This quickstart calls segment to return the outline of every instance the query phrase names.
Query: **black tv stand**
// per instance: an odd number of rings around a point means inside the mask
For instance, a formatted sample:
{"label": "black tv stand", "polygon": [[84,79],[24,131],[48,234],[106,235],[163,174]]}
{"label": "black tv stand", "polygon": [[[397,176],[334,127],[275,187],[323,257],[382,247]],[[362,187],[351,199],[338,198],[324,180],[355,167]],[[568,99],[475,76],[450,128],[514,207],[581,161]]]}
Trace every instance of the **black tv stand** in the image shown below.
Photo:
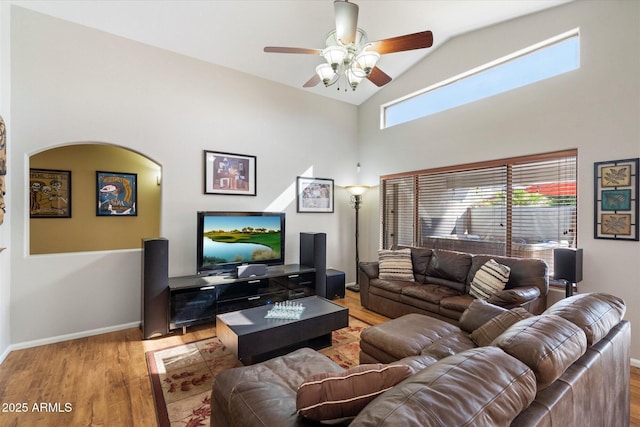
{"label": "black tv stand", "polygon": [[324,295],[324,290],[316,290],[316,285],[325,286],[325,283],[316,283],[316,269],[308,266],[295,264],[268,267],[266,275],[243,278],[231,277],[227,275],[198,275],[169,278],[169,330],[175,330],[181,328],[186,332],[186,327],[203,323],[214,322],[217,314],[318,294]]}

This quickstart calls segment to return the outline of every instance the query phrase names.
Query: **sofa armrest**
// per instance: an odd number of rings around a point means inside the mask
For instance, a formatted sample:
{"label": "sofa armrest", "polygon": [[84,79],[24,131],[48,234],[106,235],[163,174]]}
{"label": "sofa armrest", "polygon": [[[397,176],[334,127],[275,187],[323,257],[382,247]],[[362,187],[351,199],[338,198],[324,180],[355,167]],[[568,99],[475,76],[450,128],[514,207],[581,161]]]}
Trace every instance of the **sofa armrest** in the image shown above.
{"label": "sofa armrest", "polygon": [[369,308],[369,288],[370,280],[378,278],[379,270],[379,262],[359,262],[358,274],[359,284],[361,305],[365,308]]}
{"label": "sofa armrest", "polygon": [[540,289],[534,285],[529,287],[520,287],[501,291],[491,296],[487,301],[488,302],[509,309],[514,307],[521,306],[536,299],[540,296]]}
{"label": "sofa armrest", "polygon": [[375,261],[377,262],[360,262],[359,267],[360,265],[360,269],[369,279],[378,278],[379,272],[379,262]]}

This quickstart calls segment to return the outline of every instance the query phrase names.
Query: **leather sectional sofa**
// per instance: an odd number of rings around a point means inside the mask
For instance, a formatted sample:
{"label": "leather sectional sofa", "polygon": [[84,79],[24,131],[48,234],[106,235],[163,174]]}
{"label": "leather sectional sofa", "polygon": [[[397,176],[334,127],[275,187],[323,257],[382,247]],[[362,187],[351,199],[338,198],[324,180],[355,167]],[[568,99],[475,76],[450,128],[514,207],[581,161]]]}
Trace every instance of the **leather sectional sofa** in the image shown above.
{"label": "leather sectional sofa", "polygon": [[490,303],[507,308],[520,306],[537,315],[546,309],[549,288],[548,267],[544,260],[494,256],[490,255],[476,255],[448,250],[410,247],[413,270],[413,280],[387,280],[379,277],[379,262],[360,262],[359,270],[360,299],[363,307],[391,318],[396,318],[409,313],[425,314],[455,324],[474,299],[469,293],[471,283],[476,273],[490,258],[510,268],[510,274],[504,290],[495,294],[488,299]]}
{"label": "leather sectional sofa", "polygon": [[[400,382],[383,390],[350,417],[333,420],[332,425],[369,426],[552,426],[629,426],[630,324],[622,319],[626,308],[622,300],[606,294],[581,294],[560,301],[540,315],[534,316],[519,308],[504,310],[484,302],[474,303],[461,319],[462,329],[429,316],[412,314],[377,325],[363,331],[361,338],[361,366],[410,368],[410,375]],[[211,426],[311,426],[319,423],[297,413],[296,402],[301,384],[318,384],[318,375],[345,378],[345,370],[318,352],[305,348],[258,364],[223,371],[215,379],[212,392]],[[325,389],[317,398],[333,404],[346,401],[331,398],[335,390]],[[488,345],[478,346],[474,340],[491,340]],[[513,323],[505,320],[514,317],[521,319]],[[355,390],[359,387],[342,387]]]}

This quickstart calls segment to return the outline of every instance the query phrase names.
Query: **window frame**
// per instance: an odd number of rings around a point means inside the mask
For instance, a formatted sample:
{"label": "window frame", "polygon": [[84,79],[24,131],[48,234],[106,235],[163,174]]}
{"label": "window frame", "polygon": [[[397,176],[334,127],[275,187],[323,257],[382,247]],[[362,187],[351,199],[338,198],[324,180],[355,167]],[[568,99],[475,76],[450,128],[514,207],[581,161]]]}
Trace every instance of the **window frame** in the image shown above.
{"label": "window frame", "polygon": [[[388,225],[398,223],[397,212],[389,213],[389,209],[398,209],[389,206],[387,191],[389,183],[398,183],[405,179],[408,184],[405,188],[405,192],[410,190],[414,193],[405,197],[405,199],[411,199],[411,211],[404,206],[403,215],[407,218],[412,218],[410,223],[412,239],[410,246],[423,246],[423,238],[420,224],[421,198],[420,177],[455,172],[477,171],[501,168],[505,168],[506,219],[504,248],[505,246],[505,254],[494,254],[498,256],[513,256],[515,250],[512,246],[514,222],[512,209],[514,205],[513,196],[513,168],[529,165],[535,165],[540,162],[567,159],[572,159],[575,164],[575,179],[576,183],[575,198],[575,211],[571,221],[572,232],[568,239],[568,246],[561,247],[577,248],[578,225],[577,220],[577,162],[578,154],[577,149],[568,149],[568,150],[471,163],[380,176],[380,215],[381,219],[380,240],[382,248],[388,248],[400,245],[409,245],[406,241],[398,241],[396,235],[404,232],[404,236],[408,235],[406,222],[403,222],[404,230],[394,229],[389,229]],[[553,256],[544,258],[552,270]],[[514,255],[520,257],[533,258],[533,256]],[[396,241],[389,241],[395,236]],[[521,226],[520,222],[515,224]]]}
{"label": "window frame", "polygon": [[[568,31],[507,55],[479,66],[472,69],[399,98],[381,105],[380,110],[380,129],[386,129],[398,125],[409,122],[490,97],[557,76],[580,68],[580,28],[575,28]],[[389,111],[395,107],[401,107],[406,104],[428,96],[436,96],[441,89],[452,88],[469,83],[473,79],[482,78],[483,76],[517,61],[525,60],[545,50],[556,47],[574,38],[577,39],[577,66],[561,71],[553,71],[556,73],[540,78],[532,78],[528,81],[511,87],[504,88],[493,93],[489,93],[470,100],[465,100],[447,107],[437,108],[433,111],[420,112],[420,106],[415,106],[410,109],[415,112],[413,116],[407,119],[398,120],[389,125]],[[481,81],[483,87],[487,81]]]}

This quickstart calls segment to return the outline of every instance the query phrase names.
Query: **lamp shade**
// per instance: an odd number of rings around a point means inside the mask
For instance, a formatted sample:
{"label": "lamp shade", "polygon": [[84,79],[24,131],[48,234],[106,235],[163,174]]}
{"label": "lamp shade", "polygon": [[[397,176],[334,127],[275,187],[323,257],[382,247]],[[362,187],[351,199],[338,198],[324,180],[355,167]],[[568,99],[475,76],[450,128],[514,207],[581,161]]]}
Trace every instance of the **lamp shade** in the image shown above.
{"label": "lamp shade", "polygon": [[346,186],[347,191],[352,195],[356,196],[364,194],[368,188],[367,186]]}
{"label": "lamp shade", "polygon": [[337,70],[338,66],[342,63],[347,54],[347,50],[341,46],[329,46],[322,51],[323,56],[327,62],[332,67],[334,71]]}
{"label": "lamp shade", "polygon": [[365,73],[368,76],[371,72],[371,71],[375,66],[380,57],[380,54],[374,51],[364,51],[356,57],[356,62]]}
{"label": "lamp shade", "polygon": [[352,88],[354,90],[355,90],[361,81],[363,77],[363,76],[359,75],[351,70],[353,69],[348,69],[346,72],[347,77],[349,84]]}
{"label": "lamp shade", "polygon": [[563,279],[571,283],[577,283],[582,281],[583,253],[583,249],[561,248],[556,248],[554,251],[554,278],[558,280]]}
{"label": "lamp shade", "polygon": [[331,66],[325,63],[316,67],[316,74],[318,75],[325,86],[328,86],[331,81],[334,77],[335,76],[335,72]]}

